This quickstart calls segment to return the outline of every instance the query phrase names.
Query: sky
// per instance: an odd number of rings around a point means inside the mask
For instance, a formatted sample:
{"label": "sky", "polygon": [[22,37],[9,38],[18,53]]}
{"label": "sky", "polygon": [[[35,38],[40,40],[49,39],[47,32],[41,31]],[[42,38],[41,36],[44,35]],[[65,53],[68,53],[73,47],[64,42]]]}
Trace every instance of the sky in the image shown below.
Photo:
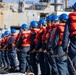
{"label": "sky", "polygon": [[[76,1],[76,0],[69,0],[69,5],[73,5]],[[18,0],[3,0],[7,2],[14,1],[20,1]],[[29,1],[38,2],[40,0],[26,0],[24,1]],[[55,0],[51,0],[53,1]]]}

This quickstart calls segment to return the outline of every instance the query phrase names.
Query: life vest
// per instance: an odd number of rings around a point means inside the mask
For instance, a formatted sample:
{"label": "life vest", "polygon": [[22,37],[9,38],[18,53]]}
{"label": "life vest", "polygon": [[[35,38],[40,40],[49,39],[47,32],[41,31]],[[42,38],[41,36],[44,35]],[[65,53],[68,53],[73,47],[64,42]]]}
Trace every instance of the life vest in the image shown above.
{"label": "life vest", "polygon": [[36,34],[38,33],[39,29],[31,29],[30,36],[33,34],[37,35]]}
{"label": "life vest", "polygon": [[39,39],[43,40],[42,39],[42,36],[45,30],[45,27],[41,27],[43,28],[40,28],[34,40],[35,42],[35,44],[37,44]]}
{"label": "life vest", "polygon": [[[55,32],[56,32],[57,26],[59,25],[56,23],[52,25],[52,29],[51,29],[51,37],[53,41],[53,38],[54,38]],[[54,30],[54,31],[53,30]],[[53,32],[52,32],[53,31]]]}
{"label": "life vest", "polygon": [[0,37],[0,50],[1,48],[2,39]]}
{"label": "life vest", "polygon": [[39,29],[33,28],[32,30],[31,28],[30,37],[30,50],[33,50],[35,47],[35,41],[34,40],[37,34]]}
{"label": "life vest", "polygon": [[2,39],[0,37],[0,42],[2,42]]}
{"label": "life vest", "polygon": [[2,42],[2,48],[6,48],[7,47],[10,36],[5,36]]}
{"label": "life vest", "polygon": [[21,34],[21,35],[23,38],[21,46],[25,46],[23,47],[27,46],[30,46],[30,38],[29,34],[30,36],[30,31],[26,31]]}
{"label": "life vest", "polygon": [[30,36],[33,34],[37,34],[39,30],[40,29],[31,29]]}
{"label": "life vest", "polygon": [[71,13],[69,15],[70,20],[71,18],[71,25],[70,29],[71,33],[70,36],[76,35],[76,12]]}
{"label": "life vest", "polygon": [[19,32],[16,39],[16,45],[22,33],[20,32]]}
{"label": "life vest", "polygon": [[57,27],[59,30],[60,31],[58,43],[56,44],[61,45],[62,43],[63,35],[64,31],[65,23],[59,23],[61,24],[57,25]]}
{"label": "life vest", "polygon": [[34,42],[36,41],[35,38],[39,30],[40,29],[31,29],[30,36],[30,40]]}
{"label": "life vest", "polygon": [[45,38],[46,34],[46,27],[44,27],[43,32],[44,32],[42,36],[42,41],[45,41],[46,37]]}
{"label": "life vest", "polygon": [[[54,25],[50,26],[46,35],[46,39],[47,43],[46,41],[47,44],[50,38],[50,35],[52,40],[54,37],[54,36],[57,26],[56,24],[52,24]],[[52,34],[52,32],[53,28],[54,30]]]}
{"label": "life vest", "polygon": [[50,33],[52,29],[52,26],[47,26],[46,29],[46,37],[45,35],[46,39],[45,41],[48,40],[49,36],[50,38]]}
{"label": "life vest", "polygon": [[12,37],[14,37],[14,41],[12,43],[12,47],[15,47],[16,46],[16,42],[17,34],[12,34],[10,38],[9,39]]}
{"label": "life vest", "polygon": [[2,39],[1,47],[3,48],[5,46],[5,42],[6,38],[4,36]]}
{"label": "life vest", "polygon": [[34,28],[36,29],[31,29],[31,32],[30,33],[34,32],[35,33],[36,33],[40,30],[38,29]]}
{"label": "life vest", "polygon": [[0,38],[0,47],[1,49],[2,38]]}
{"label": "life vest", "polygon": [[7,45],[9,38],[9,36],[5,36],[5,45]]}

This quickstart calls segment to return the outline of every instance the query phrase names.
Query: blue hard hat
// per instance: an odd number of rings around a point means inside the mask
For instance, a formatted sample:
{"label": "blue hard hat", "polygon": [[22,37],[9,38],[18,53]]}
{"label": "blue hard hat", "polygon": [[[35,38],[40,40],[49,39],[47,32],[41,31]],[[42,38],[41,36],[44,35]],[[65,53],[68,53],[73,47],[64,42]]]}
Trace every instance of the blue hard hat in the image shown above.
{"label": "blue hard hat", "polygon": [[58,21],[59,19],[57,15],[55,14],[53,14],[51,18],[52,21]]}
{"label": "blue hard hat", "polygon": [[5,35],[8,35],[9,37],[10,33],[9,31],[5,31]]}
{"label": "blue hard hat", "polygon": [[5,35],[4,32],[1,36],[2,37],[6,36]]}
{"label": "blue hard hat", "polygon": [[50,15],[46,17],[46,21],[50,21],[52,16],[53,15]]}
{"label": "blue hard hat", "polygon": [[76,3],[73,4],[75,5],[71,6],[75,9],[76,9]]}
{"label": "blue hard hat", "polygon": [[12,28],[11,31],[11,33],[16,33],[16,29]]}
{"label": "blue hard hat", "polygon": [[68,15],[65,13],[64,13],[60,15],[59,18],[61,20],[67,20],[68,19]]}
{"label": "blue hard hat", "polygon": [[30,27],[37,27],[38,25],[36,21],[32,21],[30,24]]}
{"label": "blue hard hat", "polygon": [[22,24],[21,28],[23,29],[27,29],[28,27],[28,25],[26,24]]}
{"label": "blue hard hat", "polygon": [[41,18],[38,23],[38,24],[42,24],[45,25],[46,23],[45,19]]}

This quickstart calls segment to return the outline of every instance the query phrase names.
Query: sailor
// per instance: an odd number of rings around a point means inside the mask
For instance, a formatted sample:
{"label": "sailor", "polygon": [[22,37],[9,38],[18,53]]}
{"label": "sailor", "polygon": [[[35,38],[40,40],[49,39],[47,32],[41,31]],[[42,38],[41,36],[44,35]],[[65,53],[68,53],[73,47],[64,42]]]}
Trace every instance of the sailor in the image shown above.
{"label": "sailor", "polygon": [[5,45],[5,39],[6,41],[5,34],[4,32],[2,35],[2,38],[1,47],[2,51],[1,49],[2,55],[2,62],[4,67],[1,68],[3,69],[7,68],[7,64],[5,58],[5,50],[3,49]]}
{"label": "sailor", "polygon": [[[17,49],[19,39],[22,33],[22,27],[21,29],[20,27],[19,32],[16,39],[16,47]],[[17,52],[17,56],[19,62],[20,60],[20,53],[18,49],[20,49],[20,45],[17,50],[16,48]]]}
{"label": "sailor", "polygon": [[45,75],[50,75],[51,71],[50,69],[51,69],[51,65],[49,68],[49,66],[47,58],[47,52],[46,54],[47,50],[46,52],[46,47],[49,36],[48,30],[50,33],[51,27],[51,23],[50,25],[51,21],[51,15],[50,15],[46,18],[47,24],[46,28],[42,36],[42,45],[40,50],[41,50],[44,56],[43,59],[44,57],[44,69]]}
{"label": "sailor", "polygon": [[[51,48],[52,40],[53,40],[56,29],[57,25],[56,27],[56,23],[58,22],[58,16],[56,14],[52,14],[54,15],[51,15],[51,19],[48,21],[47,19],[47,24],[50,25],[50,26],[46,35],[46,42],[47,40],[46,45],[46,50],[48,53],[47,52],[49,62],[48,60],[48,62],[50,65],[50,72],[51,70],[50,75],[52,74],[55,75],[59,75],[57,69],[58,71],[56,64],[55,58],[53,56],[52,58],[52,53]],[[47,18],[48,18],[48,17],[47,16]],[[50,23],[49,24],[49,22],[50,22]]]}
{"label": "sailor", "polygon": [[45,69],[44,65],[45,67],[44,62],[44,54],[41,48],[42,46],[42,36],[46,30],[45,24],[46,26],[46,21],[42,18],[41,18],[38,23],[39,29],[39,30],[36,36],[35,41],[36,45],[35,46],[35,51],[38,51],[38,58],[40,66],[41,71],[41,75],[45,75]]}
{"label": "sailor", "polygon": [[31,31],[30,34],[30,53],[31,51],[30,56],[30,61],[33,71],[34,74],[37,75],[38,75],[38,66],[36,57],[37,53],[35,52],[33,52],[33,50],[35,47],[35,41],[34,40],[38,32],[38,27],[37,29],[38,25],[36,21],[32,21],[30,24]]}
{"label": "sailor", "polygon": [[[69,17],[66,23],[64,33],[62,46],[65,51],[66,51],[67,46],[68,46],[69,41],[70,39],[70,43],[68,49],[68,55],[70,58],[72,62],[75,69],[76,71],[76,3],[71,7],[73,8],[73,12],[69,14]],[[75,73],[73,68],[70,63],[68,65],[69,69],[68,67],[69,71],[69,74],[72,75],[76,75],[76,73]]]}
{"label": "sailor", "polygon": [[53,57],[55,55],[53,54],[60,56],[62,56],[63,57],[58,58],[58,57],[55,58],[58,71],[59,75],[67,75],[68,73],[67,69],[68,71],[67,66],[67,56],[63,56],[61,55],[65,55],[63,54],[65,53],[62,47],[63,34],[64,32],[65,24],[68,18],[68,15],[64,13],[60,15],[59,20],[60,18],[60,23],[58,24],[57,25],[56,31],[54,37],[53,41],[52,42]]}
{"label": "sailor", "polygon": [[25,73],[26,71],[26,66],[27,62],[26,59],[28,50],[29,52],[30,44],[30,31],[28,29],[28,25],[26,24],[22,24],[21,29],[22,27],[22,32],[20,37],[18,41],[18,46],[16,47],[20,50],[19,53],[20,51],[19,56],[20,54],[19,58],[20,56],[19,61],[20,59],[19,64],[19,70],[21,73]]}
{"label": "sailor", "polygon": [[0,34],[0,68],[2,68],[2,55],[1,48],[2,38]]}
{"label": "sailor", "polygon": [[10,69],[10,60],[8,54],[8,48],[7,47],[8,41],[10,37],[10,33],[7,29],[7,31],[5,31],[5,44],[3,48],[4,50],[5,48],[5,59],[7,64],[7,68],[5,68],[5,70],[8,69]]}
{"label": "sailor", "polygon": [[16,37],[17,39],[16,29],[12,28],[11,30],[11,34],[9,39],[8,42],[7,47],[9,56],[10,62],[10,67],[11,65],[10,71],[16,71],[17,70],[17,66],[16,53],[17,55],[16,48]]}

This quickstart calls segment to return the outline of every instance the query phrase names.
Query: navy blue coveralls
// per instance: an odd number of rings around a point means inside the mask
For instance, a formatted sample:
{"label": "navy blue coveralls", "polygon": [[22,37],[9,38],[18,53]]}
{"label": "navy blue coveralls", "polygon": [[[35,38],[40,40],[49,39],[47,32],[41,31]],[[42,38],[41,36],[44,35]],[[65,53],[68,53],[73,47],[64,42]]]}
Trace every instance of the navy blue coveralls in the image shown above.
{"label": "navy blue coveralls", "polygon": [[12,34],[11,37],[9,39],[7,49],[8,47],[8,52],[9,56],[8,54],[10,60],[10,64],[11,68],[15,70],[17,67],[16,55],[16,53],[17,55],[16,50],[14,46],[12,46],[12,44],[15,40],[16,39]]}
{"label": "navy blue coveralls", "polygon": [[[5,57],[5,50],[1,50],[2,54],[1,52],[2,56],[2,62],[4,66],[4,68],[7,68],[7,65]],[[2,38],[1,48],[3,48],[5,45],[5,37]]]}
{"label": "navy blue coveralls", "polygon": [[[41,71],[41,75],[45,75],[45,70],[44,57],[44,53],[43,52],[39,52],[38,54],[38,58],[40,66]],[[35,50],[39,51],[38,50],[42,47],[42,36],[44,32],[42,31],[39,36],[38,42],[35,46]]]}
{"label": "navy blue coveralls", "polygon": [[56,58],[51,55],[53,55],[52,50],[52,46],[51,48],[53,40],[53,35],[54,37],[56,28],[52,28],[52,30],[50,32],[50,36],[48,40],[47,47],[46,45],[47,51],[49,51],[48,55],[50,67],[51,67],[50,71],[52,71],[51,74],[55,75],[59,75],[56,63]]}
{"label": "navy blue coveralls", "polygon": [[[66,50],[66,49],[68,45],[70,39],[70,42],[68,50],[68,54],[72,61],[75,68],[76,70],[76,35],[74,35],[71,37],[70,38],[71,31],[70,27],[71,29],[71,22],[72,24],[70,17],[67,21],[64,32],[63,41],[62,45],[64,50]],[[72,75],[76,75],[73,70],[70,64],[70,62],[68,65],[69,69],[68,67],[69,71],[69,74]],[[74,17],[76,17],[75,15]]]}
{"label": "navy blue coveralls", "polygon": [[[25,42],[22,41],[26,39],[27,41],[27,39],[29,32],[28,31],[25,33],[22,34],[24,35],[21,35],[18,41],[17,48],[20,49],[19,54],[19,58],[20,56],[19,61],[19,70],[21,73],[25,73],[26,71],[27,59],[26,61],[27,53],[28,52],[30,47],[28,46],[24,46],[21,44],[27,44],[29,42],[25,41]],[[25,35],[26,37],[23,36]],[[27,35],[27,36],[26,36],[26,35]]]}
{"label": "navy blue coveralls", "polygon": [[[31,53],[30,56],[30,62],[33,69],[34,74],[37,75],[38,75],[38,68],[37,64],[36,55],[38,53],[35,52],[33,53]],[[35,48],[35,44],[34,40],[36,36],[36,32],[32,31],[30,37],[30,52]]]}
{"label": "navy blue coveralls", "polygon": [[8,53],[8,52],[7,48],[8,50],[7,46],[9,38],[9,36],[7,36],[6,39],[6,45],[5,50],[6,48],[5,53],[5,59],[7,63],[7,68],[10,67],[10,61]]}
{"label": "navy blue coveralls", "polygon": [[[2,67],[2,53],[0,49],[0,67]],[[1,45],[2,39],[0,37],[0,48],[1,50]]]}
{"label": "navy blue coveralls", "polygon": [[[56,29],[55,35],[53,40],[52,43],[52,50],[53,50],[55,55],[62,56],[64,53],[64,51],[61,45],[58,45],[59,38],[60,34],[60,30],[58,29]],[[68,57],[64,56],[59,58],[57,56],[56,59],[56,63],[59,75],[67,75],[68,71],[67,70],[67,58]]]}

